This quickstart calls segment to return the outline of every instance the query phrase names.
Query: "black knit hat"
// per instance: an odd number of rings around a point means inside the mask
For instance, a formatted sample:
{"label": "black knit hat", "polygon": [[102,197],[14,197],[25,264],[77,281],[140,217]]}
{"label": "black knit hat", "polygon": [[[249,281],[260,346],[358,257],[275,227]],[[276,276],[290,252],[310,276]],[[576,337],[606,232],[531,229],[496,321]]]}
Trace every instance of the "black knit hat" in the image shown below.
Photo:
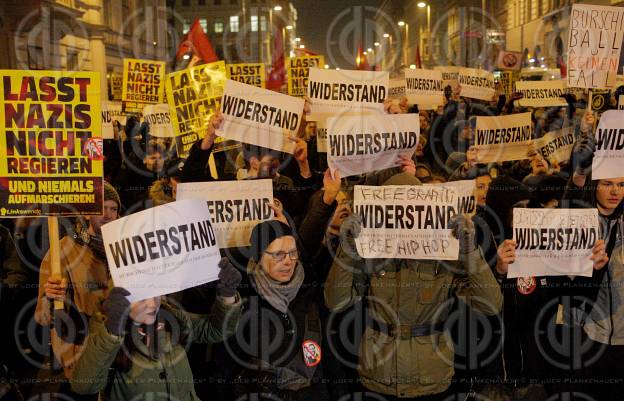
{"label": "black knit hat", "polygon": [[263,253],[274,240],[284,236],[293,236],[294,234],[289,226],[277,220],[267,220],[256,225],[252,231],[250,241],[250,256],[254,261],[259,262]]}

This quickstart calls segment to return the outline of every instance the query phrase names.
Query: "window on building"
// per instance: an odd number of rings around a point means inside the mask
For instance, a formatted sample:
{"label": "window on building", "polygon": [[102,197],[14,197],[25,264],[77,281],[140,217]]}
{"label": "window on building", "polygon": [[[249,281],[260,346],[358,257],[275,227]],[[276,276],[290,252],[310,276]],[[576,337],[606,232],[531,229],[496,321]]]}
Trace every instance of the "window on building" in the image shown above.
{"label": "window on building", "polygon": [[183,32],[185,33],[189,31],[191,25],[191,21],[188,19],[184,19],[183,26]]}
{"label": "window on building", "polygon": [[257,32],[258,30],[258,16],[256,15],[252,15],[250,18],[251,31],[253,32]]}
{"label": "window on building", "polygon": [[200,22],[201,27],[203,28],[204,32],[208,32],[208,22],[206,18],[200,18],[199,22]]}
{"label": "window on building", "polygon": [[79,59],[78,55],[79,55],[78,51],[67,50],[66,61],[66,70],[71,71],[75,71],[79,70]]}
{"label": "window on building", "polygon": [[267,31],[267,19],[265,15],[261,15],[260,18],[260,27],[261,31]]}
{"label": "window on building", "polygon": [[223,21],[217,20],[214,23],[214,32],[217,33],[223,33],[224,27]]}
{"label": "window on building", "polygon": [[237,16],[230,16],[229,25],[230,31],[233,32],[239,32],[239,16],[235,15]]}

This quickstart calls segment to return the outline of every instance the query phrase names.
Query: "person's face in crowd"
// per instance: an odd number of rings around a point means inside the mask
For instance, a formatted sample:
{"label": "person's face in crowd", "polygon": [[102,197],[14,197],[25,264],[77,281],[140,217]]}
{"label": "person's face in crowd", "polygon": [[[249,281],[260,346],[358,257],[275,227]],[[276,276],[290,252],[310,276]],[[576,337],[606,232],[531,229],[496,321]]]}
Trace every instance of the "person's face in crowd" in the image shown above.
{"label": "person's face in crowd", "polygon": [[426,115],[425,116],[422,112],[419,115],[420,128],[421,132],[429,128],[429,121]]}
{"label": "person's face in crowd", "polygon": [[280,283],[285,283],[290,281],[293,275],[298,259],[298,253],[294,236],[284,236],[274,240],[267,248],[262,256],[260,261],[261,267],[270,278]]}
{"label": "person's face in crowd", "polygon": [[317,134],[317,123],[314,121],[308,121],[305,128],[305,132],[306,138],[311,138],[316,136]]}
{"label": "person's face in crowd", "polygon": [[89,233],[92,235],[101,234],[101,227],[105,224],[111,221],[116,220],[119,216],[119,210],[118,206],[116,202],[111,200],[105,200],[103,203],[103,214],[100,216],[88,216],[89,224]]}
{"label": "person's face in crowd", "polygon": [[468,124],[465,124],[461,130],[460,131],[460,138],[468,140],[469,139],[472,137],[470,128]]}
{"label": "person's face in crowd", "polygon": [[546,174],[548,171],[548,164],[541,154],[537,153],[532,157],[531,162],[531,166],[532,174],[535,175],[539,175]]}
{"label": "person's face in crowd", "polygon": [[475,178],[475,190],[474,194],[477,205],[484,206],[486,202],[486,198],[490,183],[491,183],[492,179],[489,175],[485,175]]}
{"label": "person's face in crowd", "polygon": [[273,178],[275,175],[279,166],[279,162],[277,158],[271,155],[266,155],[261,158],[259,162],[258,173],[258,178]]}
{"label": "person's face in crowd", "polygon": [[144,162],[145,165],[148,170],[154,172],[159,172],[163,170],[165,160],[163,156],[160,152],[153,152],[145,157]]}
{"label": "person's face in crowd", "polygon": [[477,163],[478,151],[477,147],[473,145],[472,145],[467,149],[466,154],[466,158],[469,164],[473,165]]}
{"label": "person's face in crowd", "polygon": [[415,176],[419,179],[421,179],[430,177],[431,174],[430,174],[429,170],[423,167],[416,167],[416,172]]}
{"label": "person's face in crowd", "polygon": [[427,140],[425,136],[421,134],[419,137],[419,140],[416,147],[415,154],[416,157],[423,157],[424,155],[424,147],[426,146]]}
{"label": "person's face in crowd", "polygon": [[351,214],[351,210],[346,195],[343,191],[340,191],[337,196],[336,199],[338,205],[333,215],[332,219],[330,223],[330,228],[337,232],[340,228],[345,218]]}
{"label": "person's face in crowd", "polygon": [[141,324],[150,325],[155,323],[156,319],[161,303],[161,296],[155,297],[131,303],[129,316],[133,321]]}
{"label": "person's face in crowd", "polygon": [[596,198],[600,212],[604,215],[611,215],[620,204],[624,198],[624,177],[620,178],[616,178],[599,180],[596,189]]}

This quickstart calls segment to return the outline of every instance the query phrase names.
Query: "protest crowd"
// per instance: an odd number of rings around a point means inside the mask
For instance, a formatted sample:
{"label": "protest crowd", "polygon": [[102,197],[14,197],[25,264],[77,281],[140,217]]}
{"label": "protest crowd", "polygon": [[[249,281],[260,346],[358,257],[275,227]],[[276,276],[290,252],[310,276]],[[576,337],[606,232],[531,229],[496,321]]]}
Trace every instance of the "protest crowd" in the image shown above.
{"label": "protest crowd", "polygon": [[[592,110],[592,88],[539,81],[508,92],[486,71],[458,68],[385,72],[309,69],[308,91],[297,97],[215,77],[223,62],[197,64],[162,78],[165,95],[147,103],[168,103],[163,112],[125,112],[124,120],[113,118],[100,150],[78,134],[101,114],[87,94],[88,78],[74,78],[53,90],[54,78],[29,85],[26,71],[3,72],[6,166],[0,169],[2,184],[0,238],[2,349],[0,356],[0,400],[27,400],[45,392],[54,400],[280,400],[284,401],[409,400],[621,400],[624,393],[624,248],[624,145],[622,100],[624,83],[606,78],[604,87],[612,88],[601,110]],[[47,105],[75,95],[73,118],[55,127],[74,127],[84,151],[75,151],[66,136],[51,133]],[[10,216],[10,202],[48,205],[58,227],[45,217]],[[46,193],[40,177],[61,177],[55,192],[82,196],[39,198],[29,184]],[[27,98],[47,111],[25,111],[14,105]],[[72,213],[68,204],[94,203],[97,210]],[[34,178],[14,185],[5,184],[26,171]],[[400,91],[389,89],[399,79]],[[164,74],[164,65],[151,71]]]}

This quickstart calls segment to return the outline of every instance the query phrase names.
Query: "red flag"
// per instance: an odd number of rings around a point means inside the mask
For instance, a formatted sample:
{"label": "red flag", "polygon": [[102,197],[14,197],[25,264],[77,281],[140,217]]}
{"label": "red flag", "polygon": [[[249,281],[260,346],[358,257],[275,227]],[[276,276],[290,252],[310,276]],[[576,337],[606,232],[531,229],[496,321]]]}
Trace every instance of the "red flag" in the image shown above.
{"label": "red flag", "polygon": [[306,56],[316,56],[319,54],[314,52],[313,52],[305,48],[301,49],[302,48],[296,48],[294,51],[294,52],[297,57]]}
{"label": "red flag", "polygon": [[557,59],[557,66],[558,66],[560,70],[561,78],[566,78],[567,76],[567,68],[566,63],[562,56],[558,54]]}
{"label": "red flag", "polygon": [[176,60],[180,59],[181,57],[190,52],[199,57],[206,63],[214,62],[220,60],[215,52],[209,39],[200,24],[198,17],[193,23],[187,33],[183,37],[176,54]]}
{"label": "red flag", "polygon": [[279,92],[285,81],[285,63],[283,41],[281,29],[277,29],[275,39],[274,50],[272,56],[272,67],[267,80],[266,85],[267,89]]}
{"label": "red flag", "polygon": [[358,49],[358,53],[356,57],[356,69],[359,70],[370,70],[370,69],[366,56],[363,52],[361,46],[359,46]]}

